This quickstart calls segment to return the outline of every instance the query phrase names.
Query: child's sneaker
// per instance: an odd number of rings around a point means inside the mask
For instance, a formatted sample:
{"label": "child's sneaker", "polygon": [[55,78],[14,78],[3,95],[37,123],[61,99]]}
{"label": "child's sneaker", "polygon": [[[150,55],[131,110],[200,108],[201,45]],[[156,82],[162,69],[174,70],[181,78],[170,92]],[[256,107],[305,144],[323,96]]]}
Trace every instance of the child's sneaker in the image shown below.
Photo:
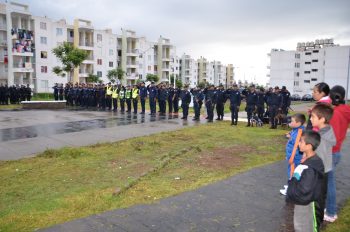
{"label": "child's sneaker", "polygon": [[332,222],[331,223],[335,221],[335,219],[336,221],[338,217],[336,216],[338,215],[330,216],[326,215],[328,214],[324,214],[324,219],[323,220],[328,222]]}
{"label": "child's sneaker", "polygon": [[288,187],[288,185],[284,185],[284,188],[287,189]]}

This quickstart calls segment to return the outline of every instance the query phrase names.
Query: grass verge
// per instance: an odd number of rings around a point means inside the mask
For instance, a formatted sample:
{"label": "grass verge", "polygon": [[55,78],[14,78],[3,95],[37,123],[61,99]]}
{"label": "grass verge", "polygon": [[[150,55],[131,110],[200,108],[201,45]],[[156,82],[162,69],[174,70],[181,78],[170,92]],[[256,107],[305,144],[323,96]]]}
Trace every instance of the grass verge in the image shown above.
{"label": "grass verge", "polygon": [[162,198],[178,194],[182,192],[192,190],[247,170],[283,159],[285,139],[281,135],[286,132],[278,130],[269,130],[262,128],[245,128],[243,123],[236,128],[229,128],[226,123],[214,123],[150,136],[131,139],[114,143],[100,144],[93,146],[77,148],[65,148],[58,150],[48,150],[34,158],[12,161],[0,162],[0,231],[31,231],[37,228],[41,228],[112,209],[128,207],[135,204],[150,203]]}

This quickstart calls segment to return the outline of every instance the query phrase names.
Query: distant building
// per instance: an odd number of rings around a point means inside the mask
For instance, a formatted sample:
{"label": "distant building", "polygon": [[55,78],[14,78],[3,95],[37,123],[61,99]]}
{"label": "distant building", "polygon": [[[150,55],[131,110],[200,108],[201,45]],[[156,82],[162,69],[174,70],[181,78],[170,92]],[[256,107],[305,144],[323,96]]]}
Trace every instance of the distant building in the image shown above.
{"label": "distant building", "polygon": [[314,85],[320,82],[324,82],[330,85],[330,86],[339,85],[349,88],[348,83],[350,51],[350,46],[341,46],[334,44],[333,39],[322,39],[314,42],[298,43],[295,51],[285,51],[281,49],[272,49],[270,55],[270,66],[267,67],[271,70],[268,76],[270,76],[270,86],[286,86],[291,93],[300,95],[301,97],[306,94],[311,94]]}
{"label": "distant building", "polygon": [[190,88],[192,88],[198,85],[198,62],[189,55],[185,54],[183,54],[181,58],[180,65],[180,76],[182,83],[187,84],[189,84]]}
{"label": "distant building", "polygon": [[227,86],[225,87],[229,87],[231,86],[235,83],[234,74],[234,68],[232,64],[228,64],[226,67],[226,84]]}

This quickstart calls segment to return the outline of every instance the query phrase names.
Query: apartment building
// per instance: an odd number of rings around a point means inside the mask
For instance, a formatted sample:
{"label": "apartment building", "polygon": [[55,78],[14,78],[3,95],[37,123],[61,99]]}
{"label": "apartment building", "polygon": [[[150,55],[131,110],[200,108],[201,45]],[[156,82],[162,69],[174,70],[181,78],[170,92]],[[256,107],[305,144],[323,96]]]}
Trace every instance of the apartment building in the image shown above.
{"label": "apartment building", "polygon": [[215,61],[211,62],[211,64],[213,67],[213,81],[215,86],[224,85],[225,87],[226,83],[226,66],[225,66],[219,61]]}
{"label": "apartment building", "polygon": [[227,87],[228,87],[232,86],[235,82],[234,73],[234,69],[233,64],[228,64],[226,67],[226,83]]}
{"label": "apartment building", "polygon": [[190,84],[188,85],[192,88],[198,85],[198,62],[189,55],[185,54],[183,54],[180,61],[180,75],[181,81],[185,84]]}
{"label": "apartment building", "polygon": [[13,85],[33,85],[34,62],[35,64],[34,55],[34,23],[31,14],[27,5],[12,2],[0,4],[0,82],[4,84]]}
{"label": "apartment building", "polygon": [[332,39],[318,39],[313,42],[299,42],[295,51],[285,51],[281,49],[272,49],[270,55],[270,66],[267,67],[270,69],[269,77],[270,75],[270,86],[286,86],[289,91],[293,94],[297,94],[301,96],[311,93],[314,85],[320,82],[325,82],[332,86],[337,85],[341,85],[348,89],[349,87],[349,70],[350,46],[344,46],[336,45]]}
{"label": "apartment building", "polygon": [[205,82],[209,82],[208,75],[209,63],[206,58],[202,57],[201,57],[197,60],[198,68],[198,83]]}
{"label": "apartment building", "polygon": [[170,43],[170,39],[164,38],[160,36],[157,43],[154,44],[155,60],[156,61],[155,66],[155,71],[157,74],[161,82],[169,82],[170,80],[171,68],[170,63],[172,62],[171,51],[175,47]]}

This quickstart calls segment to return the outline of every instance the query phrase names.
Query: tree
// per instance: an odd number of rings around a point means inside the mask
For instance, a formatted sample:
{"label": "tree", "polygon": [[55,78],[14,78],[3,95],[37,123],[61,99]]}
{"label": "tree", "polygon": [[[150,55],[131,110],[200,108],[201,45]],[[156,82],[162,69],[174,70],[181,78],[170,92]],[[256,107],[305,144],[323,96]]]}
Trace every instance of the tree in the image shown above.
{"label": "tree", "polygon": [[202,89],[203,89],[208,86],[209,86],[209,83],[204,81],[202,81],[198,83],[198,87]]}
{"label": "tree", "polygon": [[86,51],[74,47],[71,43],[65,42],[61,45],[60,45],[52,50],[53,54],[61,61],[62,65],[62,67],[58,66],[53,67],[52,72],[59,76],[65,77],[66,73],[67,73],[70,77],[74,69],[75,68],[76,68],[86,59],[88,55]]}
{"label": "tree", "polygon": [[123,79],[124,72],[125,73],[121,68],[116,68],[118,69],[113,69],[108,71],[107,76],[107,77],[113,84],[118,78],[119,82]]}
{"label": "tree", "polygon": [[95,83],[99,83],[100,81],[100,77],[96,75],[92,74],[89,74],[86,80],[88,82]]}
{"label": "tree", "polygon": [[182,89],[183,84],[181,80],[179,79],[177,79],[175,83],[176,87],[180,89],[181,87]]}
{"label": "tree", "polygon": [[146,76],[146,80],[152,82],[152,81],[157,82],[159,81],[159,77],[157,75],[151,74],[147,74]]}

